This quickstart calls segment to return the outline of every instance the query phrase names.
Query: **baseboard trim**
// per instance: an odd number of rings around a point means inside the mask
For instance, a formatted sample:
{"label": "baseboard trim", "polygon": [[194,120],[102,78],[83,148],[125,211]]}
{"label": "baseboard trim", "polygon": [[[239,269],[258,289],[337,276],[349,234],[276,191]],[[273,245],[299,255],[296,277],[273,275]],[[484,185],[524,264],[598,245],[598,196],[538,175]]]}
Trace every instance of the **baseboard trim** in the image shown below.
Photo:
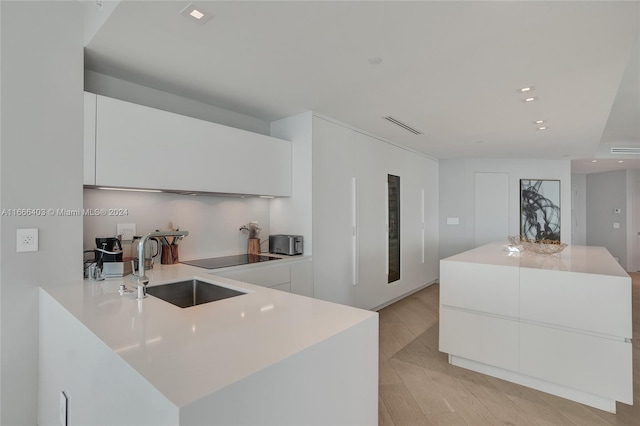
{"label": "baseboard trim", "polygon": [[390,305],[411,295],[438,282],[438,278],[434,280],[404,294],[373,308],[369,309],[372,311],[378,311]]}

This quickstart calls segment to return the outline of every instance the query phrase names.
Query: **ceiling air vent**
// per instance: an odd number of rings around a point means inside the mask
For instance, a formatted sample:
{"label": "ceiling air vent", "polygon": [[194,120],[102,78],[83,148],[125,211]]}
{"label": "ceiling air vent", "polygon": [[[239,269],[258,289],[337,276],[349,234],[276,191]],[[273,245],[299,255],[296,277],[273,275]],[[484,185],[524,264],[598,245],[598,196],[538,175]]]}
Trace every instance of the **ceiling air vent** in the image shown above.
{"label": "ceiling air vent", "polygon": [[387,116],[382,118],[416,135],[419,135],[424,133],[420,131],[419,131],[405,123],[391,116]]}
{"label": "ceiling air vent", "polygon": [[619,148],[613,147],[611,149],[611,154],[625,154],[640,155],[640,146],[639,148],[631,147],[623,147]]}

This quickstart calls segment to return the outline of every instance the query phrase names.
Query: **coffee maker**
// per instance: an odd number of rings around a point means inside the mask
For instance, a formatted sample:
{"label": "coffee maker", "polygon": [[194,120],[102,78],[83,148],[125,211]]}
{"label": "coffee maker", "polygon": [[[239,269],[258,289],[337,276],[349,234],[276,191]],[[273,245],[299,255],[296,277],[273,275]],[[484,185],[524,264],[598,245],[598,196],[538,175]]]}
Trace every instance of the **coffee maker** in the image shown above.
{"label": "coffee maker", "polygon": [[126,265],[123,261],[123,253],[121,241],[118,237],[96,237],[96,249],[94,249],[96,267],[100,270],[105,278],[116,277],[121,277],[131,273],[131,268],[130,264]]}

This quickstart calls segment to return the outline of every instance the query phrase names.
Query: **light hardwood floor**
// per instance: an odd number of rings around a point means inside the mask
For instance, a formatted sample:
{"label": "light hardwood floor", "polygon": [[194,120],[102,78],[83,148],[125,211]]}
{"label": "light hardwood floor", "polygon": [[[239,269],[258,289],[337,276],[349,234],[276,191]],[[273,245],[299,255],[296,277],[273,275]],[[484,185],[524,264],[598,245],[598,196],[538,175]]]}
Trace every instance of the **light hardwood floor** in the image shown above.
{"label": "light hardwood floor", "polygon": [[616,415],[544,393],[447,364],[447,355],[438,351],[439,286],[434,284],[379,311],[380,317],[379,424],[399,426],[412,425],[577,425],[619,425],[640,426],[640,273],[631,274],[633,281],[633,351],[634,373],[634,406],[618,403]]}

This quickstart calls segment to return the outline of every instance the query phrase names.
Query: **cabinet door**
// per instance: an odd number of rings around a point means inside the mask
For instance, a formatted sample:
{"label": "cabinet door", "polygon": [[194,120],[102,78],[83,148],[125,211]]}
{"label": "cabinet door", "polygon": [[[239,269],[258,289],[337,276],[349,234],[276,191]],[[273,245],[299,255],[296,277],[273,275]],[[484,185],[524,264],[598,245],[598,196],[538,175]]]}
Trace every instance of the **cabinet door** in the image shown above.
{"label": "cabinet door", "polygon": [[354,305],[354,285],[356,281],[356,262],[357,258],[354,247],[355,229],[355,197],[361,181],[356,180],[354,131],[317,117],[313,117],[313,201],[312,205],[313,217],[313,246],[314,296],[321,299],[349,305]]}
{"label": "cabinet door", "polygon": [[517,321],[478,314],[445,307],[441,307],[439,329],[439,350],[443,352],[490,365],[514,371],[518,371],[518,347],[519,325]]}
{"label": "cabinet door", "polygon": [[310,297],[314,297],[313,285],[313,264],[311,260],[304,260],[306,261],[296,262],[291,264],[291,292],[297,294]]}
{"label": "cabinet door", "polygon": [[[357,292],[357,306],[362,308],[369,309],[379,306],[399,296],[397,289],[403,279],[403,270],[400,271],[400,280],[392,283],[388,283],[388,260],[389,256],[388,231],[389,223],[387,199],[387,182],[388,174],[400,176],[402,186],[402,154],[401,149],[371,137],[356,132],[357,144],[356,158],[358,182],[357,208],[358,212],[358,242],[359,266]],[[404,195],[400,192],[401,201]],[[400,222],[400,230],[404,226]]]}
{"label": "cabinet door", "polygon": [[240,281],[267,287],[273,287],[282,284],[289,284],[291,280],[290,273],[290,264],[279,265],[256,265],[244,268],[219,272],[218,273],[214,272],[211,274],[231,278]]}
{"label": "cabinet door", "polygon": [[632,404],[633,377],[632,360],[632,344],[628,342],[603,338],[585,334],[565,331],[553,328],[522,323],[520,335],[520,373],[626,403]]}
{"label": "cabinet door", "polygon": [[96,185],[109,186],[259,195],[291,196],[291,146],[290,142],[168,112],[109,98],[97,96],[96,149]]}
{"label": "cabinet door", "polygon": [[426,283],[432,282],[439,277],[439,262],[440,258],[439,249],[439,171],[438,162],[427,158],[423,158],[423,181],[422,186],[424,190],[424,256],[425,262],[422,266],[424,275],[423,281]]}
{"label": "cabinet door", "polygon": [[480,263],[449,261],[445,259],[440,262],[440,306],[447,306],[518,319],[519,315],[519,282],[520,268],[500,265],[492,265]]}
{"label": "cabinet door", "polygon": [[84,135],[83,172],[83,185],[95,185],[95,174],[96,130],[96,109],[97,95],[89,92],[84,92]]}
{"label": "cabinet door", "polygon": [[520,268],[520,315],[523,320],[551,324],[557,326],[627,338],[632,338],[631,277],[621,277],[530,268]]}
{"label": "cabinet door", "polygon": [[283,283],[285,284],[281,284],[269,287],[272,289],[288,292],[291,292],[291,283]]}
{"label": "cabinet door", "polygon": [[425,188],[423,182],[423,157],[408,151],[403,151],[403,163],[401,209],[401,241],[402,247],[401,266],[402,278],[408,285],[412,290],[427,283],[426,271],[424,267],[426,259],[425,234]]}

